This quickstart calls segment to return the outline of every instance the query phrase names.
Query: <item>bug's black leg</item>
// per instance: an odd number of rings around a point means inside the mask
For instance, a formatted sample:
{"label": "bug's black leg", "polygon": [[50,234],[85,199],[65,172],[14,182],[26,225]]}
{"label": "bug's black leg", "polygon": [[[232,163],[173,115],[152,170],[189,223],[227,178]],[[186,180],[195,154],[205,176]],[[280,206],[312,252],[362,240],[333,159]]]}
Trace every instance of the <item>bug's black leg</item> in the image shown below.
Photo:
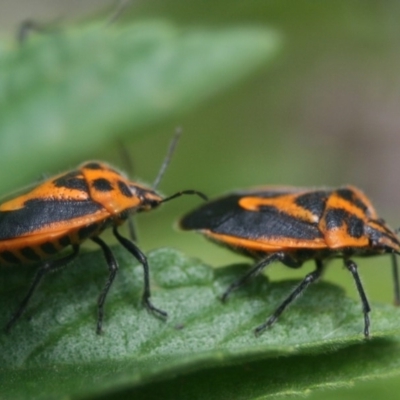
{"label": "bug's black leg", "polygon": [[26,295],[20,304],[17,310],[13,315],[6,325],[5,330],[8,333],[16,322],[21,316],[25,310],[32,296],[37,288],[39,284],[47,273],[56,271],[64,267],[70,262],[78,255],[79,251],[79,246],[74,244],[73,248],[73,252],[62,258],[57,259],[48,261],[39,268],[29,289]]}
{"label": "bug's black leg", "polygon": [[273,254],[259,262],[244,275],[240,278],[232,283],[223,294],[221,297],[221,299],[224,303],[231,292],[236,290],[245,284],[249,280],[260,273],[266,267],[270,264],[275,261],[280,261],[284,258],[284,254],[280,252]]}
{"label": "bug's black leg", "polygon": [[361,299],[364,316],[364,335],[367,339],[369,336],[369,332],[370,322],[368,314],[371,310],[370,306],[363,287],[361,281],[360,277],[358,273],[357,266],[352,260],[344,260],[345,265],[350,272],[352,273],[359,295]]}
{"label": "bug's black leg", "polygon": [[104,287],[99,296],[98,301],[98,316],[96,333],[101,334],[102,330],[102,326],[104,314],[104,305],[107,295],[116,275],[118,268],[118,264],[111,250],[103,240],[98,237],[91,237],[92,241],[99,245],[101,247],[109,269],[109,276],[107,281]]}
{"label": "bug's black leg", "polygon": [[150,290],[149,269],[148,262],[146,257],[136,245],[131,241],[120,235],[116,227],[114,227],[113,232],[116,237],[121,244],[142,264],[144,272],[144,283],[143,302],[148,310],[155,313],[163,318],[166,318],[168,314],[164,311],[155,307],[150,300],[151,295]]}
{"label": "bug's black leg", "polygon": [[273,325],[279,317],[290,304],[302,293],[306,290],[309,285],[319,279],[323,272],[323,264],[321,260],[316,260],[316,269],[312,272],[307,275],[303,280],[290,294],[280,305],[269,318],[266,322],[258,326],[255,330],[255,334],[258,335]]}
{"label": "bug's black leg", "polygon": [[399,279],[398,266],[396,254],[392,253],[392,271],[394,287],[394,303],[396,306],[400,306],[400,286]]}

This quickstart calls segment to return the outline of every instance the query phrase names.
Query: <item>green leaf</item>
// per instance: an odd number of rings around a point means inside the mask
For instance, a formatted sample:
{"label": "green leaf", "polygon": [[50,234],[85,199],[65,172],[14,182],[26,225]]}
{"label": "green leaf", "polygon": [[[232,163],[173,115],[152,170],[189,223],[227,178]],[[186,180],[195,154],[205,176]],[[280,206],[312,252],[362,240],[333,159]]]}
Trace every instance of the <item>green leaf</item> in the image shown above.
{"label": "green leaf", "polygon": [[[363,322],[360,303],[345,297],[342,288],[323,282],[312,286],[281,318],[272,329],[257,338],[253,335],[253,328],[264,321],[294,285],[294,281],[270,282],[264,277],[259,277],[234,294],[225,305],[217,300],[228,284],[247,270],[247,266],[235,265],[215,271],[198,260],[189,259],[170,249],[156,250],[149,254],[153,287],[153,304],[169,312],[169,320],[163,321],[146,312],[141,305],[142,269],[125,250],[115,247],[114,251],[120,263],[120,270],[107,301],[103,336],[95,335],[96,299],[106,280],[107,268],[100,252],[85,253],[71,266],[61,272],[49,275],[32,300],[26,313],[17,324],[11,334],[0,336],[0,379],[1,395],[8,399],[26,398],[28,392],[31,399],[59,398],[63,396],[84,397],[128,389],[156,396],[151,385],[141,389],[139,385],[201,370],[209,369],[180,380],[179,390],[171,383],[164,383],[166,398],[202,398],[200,388],[211,393],[207,398],[225,398],[222,390],[232,390],[234,399],[308,391],[313,388],[349,384],[355,380],[400,373],[400,360],[392,355],[400,348],[398,342],[384,339],[400,331],[398,320],[399,311],[390,305],[374,305],[371,315],[373,339],[365,341],[362,334]],[[34,273],[30,267],[15,267],[0,270],[0,323],[4,325],[29,285]],[[204,378],[213,383],[213,387],[204,388]],[[243,389],[235,389],[243,378]],[[251,395],[243,396],[245,387]]]}
{"label": "green leaf", "polygon": [[275,55],[279,45],[279,37],[275,32],[259,28],[233,28],[222,30],[181,30],[169,23],[153,21],[133,24],[125,27],[114,25],[93,25],[56,31],[46,34],[34,34],[20,46],[15,45],[0,53],[0,158],[3,166],[0,170],[0,181],[4,188],[14,186],[36,173],[41,173],[54,164],[84,158],[89,149],[93,151],[103,146],[111,138],[124,133],[137,133],[142,128],[187,110],[234,84]]}

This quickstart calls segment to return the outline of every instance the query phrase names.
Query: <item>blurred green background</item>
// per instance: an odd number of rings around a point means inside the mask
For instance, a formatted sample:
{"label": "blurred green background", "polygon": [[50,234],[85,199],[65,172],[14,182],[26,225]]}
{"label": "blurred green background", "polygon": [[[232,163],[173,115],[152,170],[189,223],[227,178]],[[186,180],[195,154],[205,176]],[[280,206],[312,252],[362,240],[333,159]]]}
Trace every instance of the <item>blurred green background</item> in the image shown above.
{"label": "blurred green background", "polygon": [[[180,189],[196,188],[213,197],[233,189],[257,185],[275,184],[305,186],[334,186],[351,183],[363,189],[372,200],[379,213],[394,228],[400,226],[398,181],[400,138],[400,73],[400,2],[387,0],[341,1],[319,2],[311,0],[246,0],[181,1],[173,0],[138,0],[121,16],[121,21],[159,18],[171,21],[182,27],[265,26],[275,28],[283,36],[283,47],[275,62],[259,70],[251,78],[186,114],[143,130],[140,140],[130,143],[128,138],[124,140],[134,161],[135,176],[150,183],[154,180],[176,126],[183,126],[184,134],[170,166],[160,186],[162,193],[171,194]],[[206,242],[202,237],[170,229],[178,217],[199,203],[196,198],[183,198],[165,205],[157,212],[138,216],[137,222],[141,247],[146,251],[160,246],[172,246],[217,266],[242,260],[237,256]],[[2,0],[0,16],[0,33],[4,36],[13,37],[20,21],[29,18],[45,23],[59,21],[64,25],[96,15],[108,15],[116,4],[110,1]],[[392,287],[389,256],[373,259],[359,259],[360,270],[369,298],[374,301],[392,302]],[[358,385],[354,388],[325,394],[323,398],[378,398],[400,389],[396,379]],[[357,298],[352,278],[336,261],[326,273],[326,278],[345,287],[350,296]],[[87,149],[87,158],[105,159],[123,168],[117,146],[112,144],[102,151]],[[277,265],[272,268],[269,275],[273,280],[305,275],[314,266],[310,264],[299,271],[292,271]],[[69,168],[80,162],[71,154],[69,165],[58,165],[57,171]],[[322,398],[321,393],[315,393],[312,398]]]}

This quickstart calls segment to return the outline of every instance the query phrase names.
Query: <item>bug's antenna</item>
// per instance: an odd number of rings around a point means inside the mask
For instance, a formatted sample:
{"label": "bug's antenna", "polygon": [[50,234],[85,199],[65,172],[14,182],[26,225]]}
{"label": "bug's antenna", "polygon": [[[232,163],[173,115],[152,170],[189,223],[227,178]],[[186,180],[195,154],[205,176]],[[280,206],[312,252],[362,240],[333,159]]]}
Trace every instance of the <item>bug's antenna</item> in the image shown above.
{"label": "bug's antenna", "polygon": [[399,276],[397,258],[395,254],[399,254],[397,251],[396,253],[392,253],[392,272],[394,287],[394,304],[398,306],[400,305],[400,289]]}
{"label": "bug's antenna", "polygon": [[59,31],[59,25],[62,18],[58,18],[47,24],[41,24],[36,21],[31,19],[27,19],[21,22],[18,28],[16,36],[17,41],[19,45],[24,45],[32,34],[33,33],[46,34],[50,34]]}
{"label": "bug's antenna", "polygon": [[118,152],[120,157],[122,161],[121,162],[124,168],[129,176],[132,176],[134,172],[134,164],[131,155],[128,151],[124,142],[120,139],[119,138],[116,142],[118,148]]}
{"label": "bug's antenna", "polygon": [[182,129],[181,127],[177,127],[175,133],[175,134],[171,142],[166,155],[160,169],[156,178],[152,186],[154,190],[156,190],[165,172],[165,171],[169,164],[178,142],[182,133]]}
{"label": "bug's antenna", "polygon": [[30,19],[27,19],[20,23],[17,34],[17,40],[19,44],[22,44],[26,42],[28,36],[34,31],[39,32],[43,29],[42,28],[37,22]]}
{"label": "bug's antenna", "polygon": [[203,200],[208,201],[208,197],[204,194],[203,193],[196,190],[184,190],[176,193],[175,194],[163,199],[162,202],[163,203],[184,195],[196,195],[203,199]]}
{"label": "bug's antenna", "polygon": [[109,18],[108,17],[107,25],[113,24],[114,22],[118,20],[125,10],[131,5],[131,1],[129,0],[118,0],[115,9]]}

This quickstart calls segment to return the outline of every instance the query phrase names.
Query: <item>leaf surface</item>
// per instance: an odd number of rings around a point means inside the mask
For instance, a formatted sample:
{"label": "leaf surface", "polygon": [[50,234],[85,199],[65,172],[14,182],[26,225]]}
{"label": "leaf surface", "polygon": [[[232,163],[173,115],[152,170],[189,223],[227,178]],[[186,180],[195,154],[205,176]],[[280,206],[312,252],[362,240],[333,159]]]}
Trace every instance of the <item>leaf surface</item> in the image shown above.
{"label": "leaf surface", "polygon": [[[400,345],[391,336],[399,333],[398,310],[389,305],[374,305],[371,315],[373,339],[365,341],[362,334],[363,322],[360,303],[346,297],[340,287],[324,282],[312,286],[282,317],[272,328],[256,339],[252,330],[265,319],[295,285],[294,281],[270,282],[262,275],[234,294],[225,305],[217,299],[230,282],[246,271],[246,265],[235,265],[215,271],[196,259],[189,259],[172,249],[161,249],[149,253],[153,286],[153,304],[169,312],[169,320],[163,321],[146,312],[141,305],[142,270],[123,249],[115,246],[114,251],[120,263],[120,270],[107,302],[103,336],[95,335],[96,299],[107,277],[107,268],[99,252],[85,253],[72,265],[61,272],[49,275],[34,297],[26,313],[9,335],[0,335],[0,380],[3,396],[8,399],[22,399],[29,392],[32,399],[60,398],[61,394],[79,398],[128,389],[154,395],[152,387],[136,388],[140,385],[197,371],[201,371],[179,380],[182,384],[177,392],[174,381],[164,383],[167,398],[188,397],[201,398],[205,377],[213,382],[212,398],[224,398],[222,391],[232,390],[238,399],[305,391],[324,386],[349,384],[357,379],[400,373],[400,361],[392,356]],[[1,269],[1,324],[5,324],[29,284],[34,272],[30,267]],[[244,392],[236,389],[240,376],[253,397],[241,397]]]}

